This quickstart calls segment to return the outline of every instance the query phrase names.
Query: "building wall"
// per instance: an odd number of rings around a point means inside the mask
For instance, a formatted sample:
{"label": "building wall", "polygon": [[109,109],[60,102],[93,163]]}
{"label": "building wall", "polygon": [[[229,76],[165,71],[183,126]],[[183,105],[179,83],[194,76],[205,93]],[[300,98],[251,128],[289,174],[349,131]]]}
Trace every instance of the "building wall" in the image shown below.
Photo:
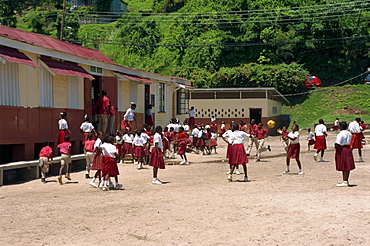
{"label": "building wall", "polygon": [[58,75],[54,76],[54,107],[57,108],[67,108],[67,94],[68,96],[67,90],[68,86],[67,84],[67,80],[66,76],[65,76]]}
{"label": "building wall", "polygon": [[19,68],[19,79],[20,101],[20,106],[27,107],[38,107],[40,103],[39,94],[39,72],[38,68],[21,64],[18,64]]}

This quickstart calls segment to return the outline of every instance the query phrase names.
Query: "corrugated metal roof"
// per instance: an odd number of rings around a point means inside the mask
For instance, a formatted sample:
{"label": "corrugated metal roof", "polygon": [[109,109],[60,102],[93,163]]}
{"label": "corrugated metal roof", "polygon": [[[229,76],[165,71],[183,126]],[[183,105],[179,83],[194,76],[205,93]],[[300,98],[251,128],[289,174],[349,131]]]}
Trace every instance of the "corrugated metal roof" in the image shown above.
{"label": "corrugated metal roof", "polygon": [[0,25],[0,36],[4,36],[24,42],[59,51],[73,55],[104,62],[115,64],[115,63],[103,54],[100,51],[88,48],[62,41],[52,37],[40,34],[25,31],[12,28],[6,26]]}
{"label": "corrugated metal roof", "polygon": [[32,61],[28,56],[21,52],[15,49],[9,48],[4,46],[0,46],[0,56],[4,58],[6,60],[10,62],[19,63],[26,65],[37,67],[40,67]]}
{"label": "corrugated metal roof", "polygon": [[56,74],[68,76],[75,76],[87,78],[91,79],[95,78],[86,71],[86,70],[79,66],[75,64],[64,62],[48,59],[44,58],[40,58],[41,62],[42,61]]}
{"label": "corrugated metal roof", "polygon": [[119,76],[125,77],[126,78],[130,80],[142,83],[149,83],[149,84],[153,83],[152,81],[147,79],[132,75],[124,74],[125,73],[116,72],[115,74]]}

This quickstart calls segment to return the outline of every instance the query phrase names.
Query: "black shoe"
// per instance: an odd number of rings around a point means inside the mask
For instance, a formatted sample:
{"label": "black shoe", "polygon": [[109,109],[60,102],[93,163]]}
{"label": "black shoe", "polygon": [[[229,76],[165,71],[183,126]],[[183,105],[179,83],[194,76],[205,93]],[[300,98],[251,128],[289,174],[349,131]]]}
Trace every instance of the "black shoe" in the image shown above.
{"label": "black shoe", "polygon": [[247,154],[247,156],[250,156],[250,154]]}
{"label": "black shoe", "polygon": [[41,182],[46,183],[46,182],[45,178],[41,178]]}
{"label": "black shoe", "polygon": [[85,174],[85,178],[87,179],[91,179],[90,178],[89,174]]}
{"label": "black shoe", "polygon": [[267,148],[270,152],[271,150],[270,145],[268,145]]}

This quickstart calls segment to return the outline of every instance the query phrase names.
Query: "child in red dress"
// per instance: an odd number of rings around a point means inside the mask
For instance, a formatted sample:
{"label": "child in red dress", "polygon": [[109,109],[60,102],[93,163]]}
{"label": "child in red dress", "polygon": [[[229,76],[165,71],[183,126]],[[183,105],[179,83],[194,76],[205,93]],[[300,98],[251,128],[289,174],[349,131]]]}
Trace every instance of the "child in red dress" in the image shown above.
{"label": "child in red dress", "polygon": [[147,140],[143,135],[142,130],[138,130],[135,137],[133,141],[134,151],[134,156],[137,158],[138,162],[138,170],[142,169],[143,167],[143,159],[145,155],[145,152],[144,147],[147,142]]}
{"label": "child in red dress", "polygon": [[162,129],[161,125],[156,127],[156,132],[154,136],[153,143],[154,141],[154,147],[152,150],[151,154],[150,163],[149,165],[153,167],[153,177],[152,184],[162,184],[162,182],[157,178],[158,174],[158,169],[165,169],[165,167],[162,150],[163,150],[162,133]]}
{"label": "child in red dress", "polygon": [[293,123],[292,127],[292,131],[288,135],[284,137],[285,140],[289,140],[289,145],[286,158],[286,162],[287,168],[286,166],[286,171],[284,171],[284,175],[290,172],[290,159],[296,159],[297,164],[299,169],[299,175],[303,174],[301,163],[299,157],[300,152],[299,131],[298,133],[299,126]]}
{"label": "child in red dress", "polygon": [[182,162],[181,160],[180,165],[184,165],[182,164],[188,165],[189,163],[187,159],[186,154],[187,147],[192,145],[192,141],[187,137],[181,141],[178,150],[177,154],[178,153],[182,159]]}
{"label": "child in red dress", "polygon": [[96,170],[96,172],[93,178],[90,182],[89,184],[94,187],[99,187],[95,183],[96,178],[100,179],[99,180],[99,184],[100,188],[103,184],[102,175],[101,177],[102,163],[102,149],[101,147],[103,143],[103,132],[99,131],[97,135],[97,140],[95,141],[94,148],[94,153],[93,163],[91,169],[92,170]]}
{"label": "child in red dress", "polygon": [[104,178],[104,183],[102,189],[102,190],[106,191],[109,190],[108,186],[110,177],[114,177],[116,183],[115,188],[119,190],[122,186],[122,185],[118,183],[118,178],[119,172],[116,160],[116,157],[119,155],[116,146],[113,144],[115,140],[113,136],[108,136],[107,140],[102,146],[103,161],[102,168],[102,174]]}

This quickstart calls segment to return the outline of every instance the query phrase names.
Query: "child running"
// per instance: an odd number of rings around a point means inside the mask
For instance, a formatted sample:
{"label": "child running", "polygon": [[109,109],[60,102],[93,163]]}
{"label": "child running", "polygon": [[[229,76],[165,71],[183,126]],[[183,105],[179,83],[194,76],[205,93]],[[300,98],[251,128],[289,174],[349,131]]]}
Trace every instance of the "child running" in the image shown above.
{"label": "child running", "polygon": [[85,177],[86,179],[90,179],[90,171],[93,161],[94,154],[94,150],[95,140],[93,140],[93,136],[92,133],[88,133],[87,138],[86,142],[85,140],[84,148],[86,155],[86,172]]}
{"label": "child running", "polygon": [[91,169],[92,170],[96,170],[96,171],[93,178],[89,183],[90,185],[94,187],[98,187],[99,186],[95,184],[96,177],[97,178],[99,179],[99,185],[101,188],[103,184],[102,175],[101,177],[102,163],[102,149],[101,147],[103,143],[103,132],[99,131],[97,135],[97,140],[95,141],[94,148],[95,156],[94,154],[93,163]]}
{"label": "child running", "polygon": [[179,164],[181,165],[186,164],[184,165],[188,165],[189,163],[187,159],[186,154],[187,147],[192,145],[192,141],[188,138],[187,134],[183,135],[181,133],[183,133],[180,127],[180,138],[181,141],[177,152],[180,156],[182,160]]}
{"label": "child running", "polygon": [[103,161],[102,168],[102,176],[104,177],[104,181],[102,189],[103,191],[107,191],[109,190],[108,186],[110,177],[114,177],[115,179],[115,188],[119,190],[122,186],[122,185],[118,183],[118,178],[119,172],[116,160],[116,157],[119,155],[116,146],[113,144],[115,140],[113,136],[108,136],[106,141],[102,146]]}
{"label": "child running", "polygon": [[65,178],[71,181],[70,174],[72,168],[71,161],[70,149],[72,145],[70,142],[70,136],[68,135],[67,134],[64,138],[64,142],[59,144],[58,147],[60,151],[61,155],[61,166],[59,170],[59,174],[58,181],[62,186],[63,184],[62,177],[62,173],[65,166],[66,166],[66,171]]}
{"label": "child running", "polygon": [[298,125],[294,124],[292,126],[292,131],[284,138],[290,140],[290,142],[287,154],[286,163],[287,166],[285,171],[282,173],[286,174],[290,172],[290,159],[296,159],[297,164],[299,169],[299,173],[297,174],[302,175],[303,173],[303,169],[302,171],[301,163],[299,159],[300,149],[299,136],[300,136],[298,131],[299,127]]}
{"label": "child running", "polygon": [[40,151],[39,156],[39,164],[41,171],[41,181],[44,183],[46,183],[46,173],[49,172],[49,165],[52,165],[53,163],[52,153],[53,151],[49,145],[49,143],[46,139],[44,142],[43,140],[43,147]]}
{"label": "child running", "polygon": [[165,167],[162,150],[163,149],[162,134],[162,129],[161,125],[156,127],[156,132],[154,136],[153,143],[154,141],[154,147],[152,150],[151,154],[150,163],[149,165],[153,167],[153,177],[152,184],[162,184],[162,183],[158,178],[158,169],[165,169]]}
{"label": "child running", "polygon": [[[97,135],[93,125],[89,122],[89,118],[86,113],[86,115],[84,117],[84,121],[81,125],[80,127],[81,133],[82,131],[84,135],[83,136],[82,144],[83,146],[88,139],[88,134],[90,133],[94,133],[94,135]],[[93,136],[92,139],[94,139]]]}

